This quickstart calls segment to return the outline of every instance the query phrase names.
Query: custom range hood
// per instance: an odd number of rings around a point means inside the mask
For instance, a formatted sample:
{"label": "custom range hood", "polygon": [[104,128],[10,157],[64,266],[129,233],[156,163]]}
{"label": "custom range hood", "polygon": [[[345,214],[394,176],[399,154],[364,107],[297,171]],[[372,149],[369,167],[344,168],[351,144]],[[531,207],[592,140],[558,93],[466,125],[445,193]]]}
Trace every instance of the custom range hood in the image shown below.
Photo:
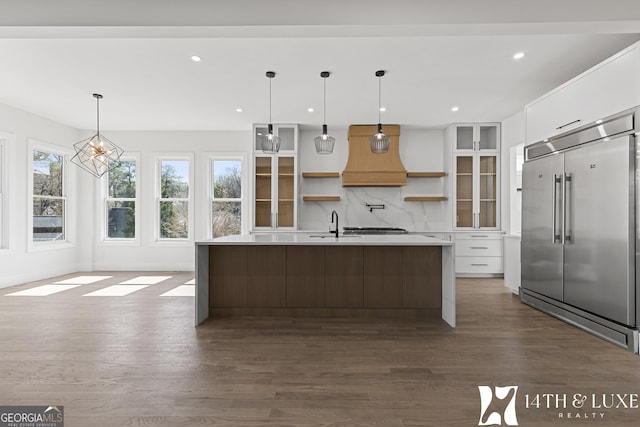
{"label": "custom range hood", "polygon": [[348,143],[349,147],[347,164],[342,174],[342,187],[406,186],[407,172],[402,163],[399,154],[399,147],[400,125],[383,125],[384,134],[389,136],[391,140],[388,152],[381,154],[372,153],[368,139],[377,132],[377,125],[350,125],[348,133]]}

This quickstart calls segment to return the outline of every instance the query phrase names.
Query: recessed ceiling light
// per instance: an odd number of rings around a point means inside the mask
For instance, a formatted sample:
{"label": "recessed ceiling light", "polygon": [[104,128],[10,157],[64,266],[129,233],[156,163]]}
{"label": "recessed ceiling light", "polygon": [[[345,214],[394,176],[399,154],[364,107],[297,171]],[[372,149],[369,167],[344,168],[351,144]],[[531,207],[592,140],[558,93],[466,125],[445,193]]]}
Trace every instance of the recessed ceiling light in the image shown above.
{"label": "recessed ceiling light", "polygon": [[201,61],[201,57],[195,55],[190,58],[195,62],[199,62]]}
{"label": "recessed ceiling light", "polygon": [[455,106],[451,108],[452,113],[453,112],[455,112],[459,111],[459,107],[457,106]]}
{"label": "recessed ceiling light", "polygon": [[380,107],[380,111],[383,112],[387,111],[386,110],[386,107]]}
{"label": "recessed ceiling light", "polygon": [[513,55],[513,58],[514,60],[518,60],[524,58],[525,54],[524,52],[518,52]]}
{"label": "recessed ceiling light", "polygon": [[308,112],[314,112],[314,109],[310,107],[310,108],[307,109]]}
{"label": "recessed ceiling light", "polygon": [[239,113],[243,112],[244,111],[240,108],[236,108],[235,111]]}

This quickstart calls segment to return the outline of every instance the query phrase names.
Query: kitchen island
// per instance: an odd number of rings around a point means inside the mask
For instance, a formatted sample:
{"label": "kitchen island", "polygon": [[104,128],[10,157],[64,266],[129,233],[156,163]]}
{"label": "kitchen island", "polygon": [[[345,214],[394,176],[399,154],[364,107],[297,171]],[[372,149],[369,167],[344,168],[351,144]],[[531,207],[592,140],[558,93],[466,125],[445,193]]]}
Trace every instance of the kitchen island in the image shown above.
{"label": "kitchen island", "polygon": [[289,232],[229,236],[196,243],[196,324],[200,324],[210,316],[255,316],[392,317],[397,318],[440,317],[454,328],[456,323],[454,250],[453,243],[420,235],[394,235],[336,236],[326,233]]}

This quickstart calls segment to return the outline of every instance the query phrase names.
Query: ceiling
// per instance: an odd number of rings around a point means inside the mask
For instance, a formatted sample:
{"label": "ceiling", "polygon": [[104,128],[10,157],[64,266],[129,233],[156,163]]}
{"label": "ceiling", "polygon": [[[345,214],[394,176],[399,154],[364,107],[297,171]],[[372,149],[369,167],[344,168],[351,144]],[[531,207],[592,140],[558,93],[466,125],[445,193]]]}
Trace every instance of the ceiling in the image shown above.
{"label": "ceiling", "polygon": [[[452,122],[502,120],[521,110],[528,102],[634,42],[640,39],[640,11],[636,0],[604,1],[564,0],[491,0],[480,2],[476,0],[401,0],[383,2],[378,0],[325,1],[245,0],[226,1],[206,0],[113,0],[109,1],[87,0],[5,0],[0,18],[0,101],[79,129],[95,128],[95,92],[101,93],[101,130],[248,130],[252,123],[269,121],[267,69],[277,72],[272,84],[272,122],[298,123],[318,129],[322,121],[322,80],[318,73],[325,70],[333,72],[327,83],[327,122],[330,129],[354,123],[377,122],[378,80],[373,74],[380,68],[388,72],[382,79],[382,122],[418,128],[441,128]],[[517,51],[527,55],[518,62],[512,58]],[[191,60],[193,54],[203,58],[199,63]]]}

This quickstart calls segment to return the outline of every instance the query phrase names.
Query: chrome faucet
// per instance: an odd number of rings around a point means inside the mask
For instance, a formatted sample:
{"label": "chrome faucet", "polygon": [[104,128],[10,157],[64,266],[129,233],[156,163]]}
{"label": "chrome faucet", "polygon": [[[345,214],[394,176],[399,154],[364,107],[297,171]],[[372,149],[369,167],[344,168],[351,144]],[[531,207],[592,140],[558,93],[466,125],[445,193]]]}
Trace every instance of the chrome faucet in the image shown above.
{"label": "chrome faucet", "polygon": [[333,225],[334,221],[334,215],[335,217],[335,230],[333,231],[330,230],[331,233],[335,233],[335,237],[338,238],[339,236],[339,227],[338,220],[339,222],[338,214],[334,209],[331,214],[331,222]]}

